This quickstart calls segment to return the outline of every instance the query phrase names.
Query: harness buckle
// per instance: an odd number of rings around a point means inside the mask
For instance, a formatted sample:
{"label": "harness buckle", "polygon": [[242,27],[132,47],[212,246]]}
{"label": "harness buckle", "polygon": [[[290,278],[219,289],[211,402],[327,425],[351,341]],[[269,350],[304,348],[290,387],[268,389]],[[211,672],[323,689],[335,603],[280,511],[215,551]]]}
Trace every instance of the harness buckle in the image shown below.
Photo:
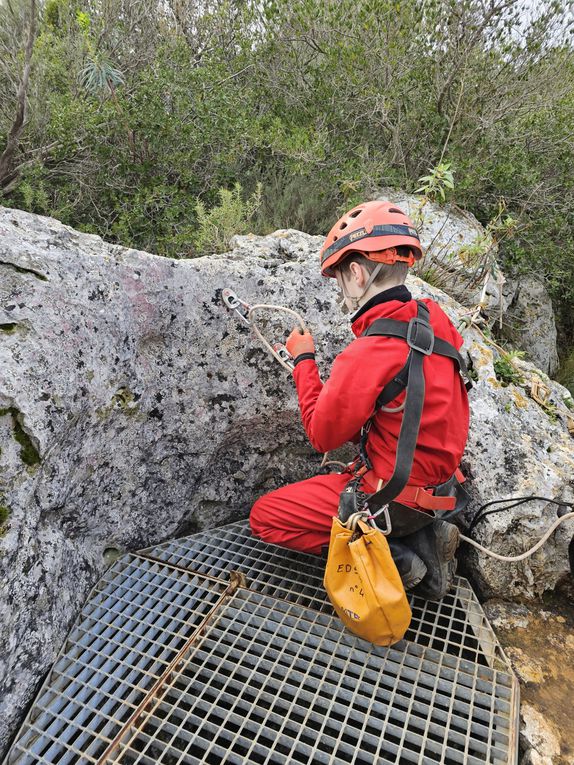
{"label": "harness buckle", "polygon": [[429,322],[424,319],[418,317],[414,317],[409,320],[407,331],[406,341],[410,348],[427,356],[432,354],[435,340],[433,330]]}

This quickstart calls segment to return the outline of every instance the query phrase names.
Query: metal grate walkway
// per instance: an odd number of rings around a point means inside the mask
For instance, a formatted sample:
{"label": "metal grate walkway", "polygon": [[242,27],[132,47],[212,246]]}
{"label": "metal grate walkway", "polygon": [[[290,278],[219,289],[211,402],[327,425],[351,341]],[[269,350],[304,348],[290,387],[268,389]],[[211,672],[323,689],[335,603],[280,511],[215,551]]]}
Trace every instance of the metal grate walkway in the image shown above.
{"label": "metal grate walkway", "polygon": [[518,684],[475,596],[464,580],[458,579],[455,591],[436,604],[413,599],[413,622],[405,640],[391,648],[375,647],[346,632],[332,611],[322,587],[323,562],[314,557],[274,547],[252,538],[246,521],[156,546],[118,560],[94,589],[5,760],[6,765],[22,764],[121,763],[125,765],[209,765],[255,763],[262,765],[287,765],[293,763],[370,765],[381,764],[506,765],[518,761]]}

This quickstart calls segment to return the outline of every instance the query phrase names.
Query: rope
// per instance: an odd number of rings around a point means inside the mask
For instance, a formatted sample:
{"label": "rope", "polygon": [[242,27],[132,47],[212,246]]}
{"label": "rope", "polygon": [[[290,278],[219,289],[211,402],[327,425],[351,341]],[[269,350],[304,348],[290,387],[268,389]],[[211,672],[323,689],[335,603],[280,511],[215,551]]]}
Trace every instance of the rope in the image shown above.
{"label": "rope", "polygon": [[539,541],[529,550],[517,556],[502,556],[488,549],[471,539],[461,534],[459,538],[489,556],[501,561],[508,562],[517,562],[526,559],[535,553],[548,539],[559,525],[564,521],[574,518],[574,512],[570,512],[557,519]]}
{"label": "rope", "polygon": [[[529,550],[517,556],[503,556],[484,547],[475,541],[461,534],[460,539],[487,555],[503,562],[518,562],[531,556],[542,546],[563,521],[574,518],[574,512],[570,512],[556,520],[539,541]],[[277,361],[291,374],[292,370],[279,355],[263,335],[257,326],[253,318],[255,312],[261,310],[271,310],[282,311],[291,315],[297,320],[303,332],[307,331],[306,326],[302,317],[295,311],[287,307],[264,304],[251,305],[247,318],[250,322],[253,330],[257,337]],[[339,461],[327,460],[328,452],[324,454],[321,466],[336,465],[346,469],[347,465]],[[496,347],[501,348],[486,337],[480,328],[476,327],[486,340]],[[486,513],[478,518],[473,519],[473,525],[489,513]],[[402,406],[392,411],[399,411],[404,407]],[[359,519],[351,516],[355,522]],[[471,320],[472,325],[475,322]]]}
{"label": "rope", "polygon": [[[271,354],[281,365],[285,369],[292,375],[292,370],[279,355],[263,335],[256,324],[253,315],[256,311],[263,310],[269,310],[282,311],[289,314],[295,318],[299,324],[304,333],[307,329],[304,321],[300,314],[293,310],[284,306],[279,306],[267,304],[256,304],[251,306],[248,314],[247,319],[251,324],[252,329],[260,341]],[[329,452],[326,452],[321,463],[321,467],[332,465],[337,465],[345,470],[348,464],[338,461],[327,459]]]}
{"label": "rope", "polygon": [[328,460],[327,458],[330,452],[326,452],[323,457],[320,467],[323,467],[331,465],[336,465],[342,467],[345,471],[348,466],[347,464],[339,461],[333,460]]}
{"label": "rope", "polygon": [[304,333],[306,330],[306,326],[301,316],[295,311],[289,308],[282,306],[277,306],[265,304],[256,304],[250,308],[247,318],[251,323],[252,328],[257,337],[276,360],[291,374],[292,370],[284,361],[265,338],[257,326],[253,318],[254,311],[262,310],[273,310],[282,311],[291,315],[297,320]]}

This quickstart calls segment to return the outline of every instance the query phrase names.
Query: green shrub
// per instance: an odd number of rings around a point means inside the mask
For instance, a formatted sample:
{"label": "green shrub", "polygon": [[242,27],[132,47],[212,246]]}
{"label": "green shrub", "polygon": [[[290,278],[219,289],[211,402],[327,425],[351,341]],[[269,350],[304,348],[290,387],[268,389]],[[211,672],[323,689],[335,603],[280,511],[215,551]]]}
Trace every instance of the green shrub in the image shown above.
{"label": "green shrub", "polygon": [[219,191],[219,204],[213,207],[208,211],[201,200],[196,203],[197,230],[190,240],[195,255],[201,255],[224,252],[230,248],[230,240],[234,235],[247,233],[249,225],[261,203],[262,185],[258,183],[255,190],[247,200],[243,199],[243,190],[241,184],[237,181],[231,191],[222,187]]}
{"label": "green shrub", "polygon": [[[556,380],[567,388],[574,397],[574,349],[570,349],[569,353],[563,358],[559,369],[556,375]],[[568,399],[566,403],[569,408],[574,409],[572,403],[572,399]]]}
{"label": "green shrub", "polygon": [[336,184],[329,184],[315,175],[300,175],[292,174],[280,167],[270,157],[268,170],[258,177],[263,186],[261,204],[254,220],[254,229],[256,233],[265,234],[278,229],[293,228],[313,234],[325,234],[337,220],[339,197]]}
{"label": "green shrub", "polygon": [[[499,245],[506,273],[530,271],[544,277],[554,299],[563,338],[574,333],[574,201],[572,125],[574,121],[574,55],[565,20],[571,1],[543,0],[525,18],[520,0],[494,4],[487,15],[481,0],[434,0],[428,3],[361,0],[263,0],[256,2],[179,3],[176,15],[166,12],[163,4],[124,3],[118,15],[116,2],[48,0],[40,6],[25,124],[16,156],[17,178],[7,177],[1,203],[55,216],[73,227],[96,232],[109,240],[170,256],[225,249],[229,236],[250,226],[259,233],[289,226],[324,235],[344,210],[387,187],[421,191],[439,201],[445,198],[475,214]],[[0,155],[13,124],[27,28],[26,2],[0,3],[0,105]],[[264,185],[259,210],[250,216],[248,200],[233,198],[235,181],[251,191],[259,181]],[[470,249],[463,253],[480,268],[484,252]],[[232,189],[224,203],[217,190]],[[201,212],[200,231],[193,235]]]}

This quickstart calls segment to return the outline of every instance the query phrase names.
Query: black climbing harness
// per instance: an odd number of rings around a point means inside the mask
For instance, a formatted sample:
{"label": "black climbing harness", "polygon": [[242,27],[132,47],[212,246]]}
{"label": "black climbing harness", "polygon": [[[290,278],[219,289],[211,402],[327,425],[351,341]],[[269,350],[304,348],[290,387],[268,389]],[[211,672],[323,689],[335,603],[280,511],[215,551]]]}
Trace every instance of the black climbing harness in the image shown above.
{"label": "black climbing harness", "polygon": [[[357,466],[354,477],[341,495],[340,518],[353,506],[361,505],[372,520],[385,511],[395,536],[410,533],[431,522],[438,516],[433,513],[423,512],[394,501],[406,487],[411,472],[425,398],[424,357],[435,353],[452,359],[460,373],[467,378],[466,387],[468,391],[472,387],[466,364],[462,356],[452,344],[435,336],[429,320],[429,310],[423,302],[417,301],[417,315],[408,322],[391,319],[376,319],[360,336],[384,336],[404,339],[410,349],[405,364],[395,377],[385,386],[377,398],[373,413],[362,429],[359,448],[360,462]],[[379,410],[391,412],[403,412],[397,447],[395,466],[390,478],[381,489],[372,494],[357,494],[356,501],[352,501],[349,495],[358,492],[359,478],[373,468],[366,450],[369,433],[376,415]],[[433,488],[435,496],[450,496],[441,492],[452,489],[456,498],[454,510],[460,512],[468,502],[468,496],[454,475],[448,482]],[[387,405],[398,397],[403,391],[407,391],[404,403],[396,408],[389,409]]]}

